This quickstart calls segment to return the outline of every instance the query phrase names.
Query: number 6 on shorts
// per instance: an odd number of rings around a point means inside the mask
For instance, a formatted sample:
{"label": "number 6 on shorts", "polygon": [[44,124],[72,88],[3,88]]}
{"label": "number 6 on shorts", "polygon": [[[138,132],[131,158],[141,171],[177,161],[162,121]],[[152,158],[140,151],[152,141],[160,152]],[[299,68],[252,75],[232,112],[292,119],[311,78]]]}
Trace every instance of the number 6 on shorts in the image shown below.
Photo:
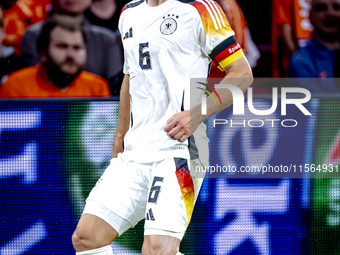
{"label": "number 6 on shorts", "polygon": [[154,185],[158,182],[163,182],[164,177],[159,177],[155,176],[153,180],[152,186],[150,190],[148,202],[153,203],[157,203],[158,196],[161,190],[161,186],[156,186]]}

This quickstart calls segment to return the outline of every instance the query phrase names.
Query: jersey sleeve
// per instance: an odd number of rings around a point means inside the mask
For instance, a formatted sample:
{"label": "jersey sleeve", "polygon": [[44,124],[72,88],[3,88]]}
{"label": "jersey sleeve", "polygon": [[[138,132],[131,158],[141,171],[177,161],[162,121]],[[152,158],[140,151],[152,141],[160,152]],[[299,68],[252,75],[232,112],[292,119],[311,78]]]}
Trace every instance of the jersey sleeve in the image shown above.
{"label": "jersey sleeve", "polygon": [[205,55],[209,57],[215,62],[219,69],[223,70],[226,67],[245,56],[244,55],[240,46],[235,37],[235,34],[230,25],[223,10],[216,2],[209,0],[199,0],[192,3],[192,4],[196,9],[198,13],[194,23],[197,41]]}

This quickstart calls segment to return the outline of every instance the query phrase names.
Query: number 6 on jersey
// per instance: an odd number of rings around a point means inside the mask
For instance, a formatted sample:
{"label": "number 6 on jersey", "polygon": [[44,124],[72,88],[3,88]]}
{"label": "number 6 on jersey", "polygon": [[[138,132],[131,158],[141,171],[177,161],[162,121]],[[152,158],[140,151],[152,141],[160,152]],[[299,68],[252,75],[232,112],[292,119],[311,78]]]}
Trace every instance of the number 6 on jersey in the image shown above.
{"label": "number 6 on jersey", "polygon": [[145,43],[140,43],[139,46],[139,63],[140,67],[144,70],[151,70],[151,61],[149,49],[149,43],[147,42]]}

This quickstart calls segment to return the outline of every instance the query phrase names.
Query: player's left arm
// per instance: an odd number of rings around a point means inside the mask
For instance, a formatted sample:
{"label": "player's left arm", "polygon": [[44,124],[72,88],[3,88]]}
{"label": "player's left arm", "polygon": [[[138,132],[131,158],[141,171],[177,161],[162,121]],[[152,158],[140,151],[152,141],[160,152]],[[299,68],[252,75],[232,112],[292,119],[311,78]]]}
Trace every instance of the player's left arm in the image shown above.
{"label": "player's left arm", "polygon": [[129,82],[130,76],[126,74],[125,75],[122,84],[120,94],[119,111],[117,128],[116,129],[116,133],[115,137],[113,141],[113,154],[112,158],[117,158],[119,153],[123,151],[123,143],[125,135],[127,132],[129,128],[130,122],[130,101],[129,86]]}
{"label": "player's left arm", "polygon": [[[253,82],[253,78],[252,71],[246,58],[247,57],[243,57],[238,60],[224,68],[227,74],[224,79],[219,84],[231,84],[241,89],[243,94]],[[229,106],[233,103],[233,97],[229,89],[217,88],[216,87],[216,91],[220,96],[223,105],[219,104],[215,105],[211,97],[208,98],[207,103],[207,115],[201,115],[201,105],[198,106],[191,110],[191,115],[193,119],[199,118],[200,123],[206,119],[216,114]]]}
{"label": "player's left arm", "polygon": [[[176,114],[169,119],[165,128],[164,129],[167,133],[167,135],[173,139],[178,141],[183,142],[191,136],[191,135],[204,120],[212,116],[226,108],[232,104],[233,100],[231,92],[227,89],[216,89],[216,91],[219,95],[223,104],[215,104],[211,97],[207,98],[207,114],[202,116],[201,111],[201,105],[199,105],[194,108],[190,110],[184,111]],[[252,71],[245,57],[243,57],[224,68],[227,74],[224,79],[219,83],[224,84],[231,84],[239,87],[244,93],[252,83],[253,79]]]}

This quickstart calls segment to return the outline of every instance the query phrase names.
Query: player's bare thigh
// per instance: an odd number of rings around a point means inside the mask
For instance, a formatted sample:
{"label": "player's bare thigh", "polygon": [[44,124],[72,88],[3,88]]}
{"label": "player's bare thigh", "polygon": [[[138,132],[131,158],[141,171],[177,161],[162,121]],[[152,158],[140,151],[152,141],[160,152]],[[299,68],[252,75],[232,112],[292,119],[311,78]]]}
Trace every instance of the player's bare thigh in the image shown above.
{"label": "player's bare thigh", "polygon": [[144,235],[144,240],[142,250],[142,255],[174,255],[178,253],[180,244],[181,241],[177,238],[169,236],[153,235],[146,235],[145,237]]}
{"label": "player's bare thigh", "polygon": [[77,227],[72,237],[73,246],[77,252],[80,252],[99,248],[111,244],[118,236],[118,232],[111,226],[107,222],[96,216],[89,214],[84,213],[78,223]]}

